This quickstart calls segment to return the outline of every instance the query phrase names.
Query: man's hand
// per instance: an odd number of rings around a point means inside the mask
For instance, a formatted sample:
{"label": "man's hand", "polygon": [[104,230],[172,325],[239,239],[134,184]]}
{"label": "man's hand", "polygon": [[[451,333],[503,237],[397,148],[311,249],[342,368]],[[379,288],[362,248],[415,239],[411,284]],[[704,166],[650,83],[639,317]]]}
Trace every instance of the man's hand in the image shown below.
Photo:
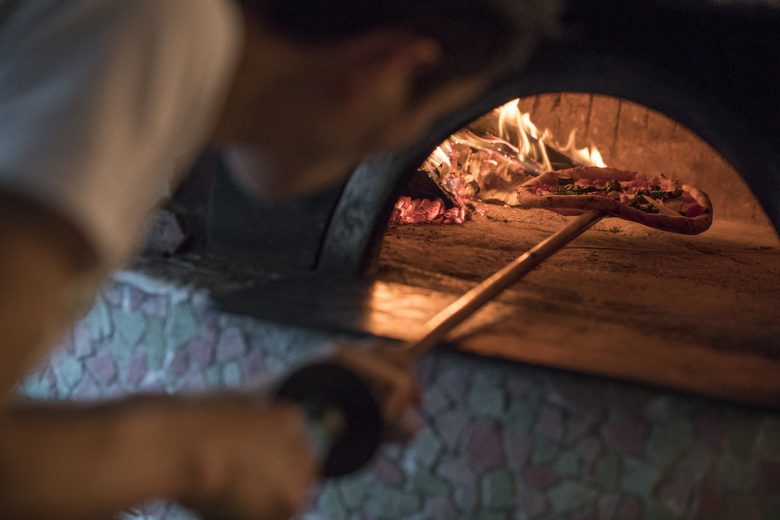
{"label": "man's hand", "polygon": [[176,496],[182,503],[199,511],[209,520],[232,520],[253,519],[284,520],[301,511],[307,503],[310,489],[317,472],[312,447],[306,433],[302,409],[290,404],[257,404],[244,397],[212,397],[201,402],[188,413],[184,412],[181,435],[192,439],[182,441],[190,446],[191,457],[184,461],[184,488]]}
{"label": "man's hand", "polygon": [[[319,470],[311,442],[307,434],[303,410],[292,404],[252,404],[244,397],[233,396],[208,399],[199,403],[198,414],[203,414],[196,427],[201,434],[194,437],[193,479],[187,486],[188,491],[178,497],[185,504],[197,509],[209,519],[285,519],[300,511],[306,505],[309,489]],[[329,359],[345,366],[367,381],[381,404],[384,418],[393,440],[407,440],[419,429],[414,410],[420,401],[420,394],[413,373],[413,359],[393,345],[379,344],[369,347],[340,345]]]}

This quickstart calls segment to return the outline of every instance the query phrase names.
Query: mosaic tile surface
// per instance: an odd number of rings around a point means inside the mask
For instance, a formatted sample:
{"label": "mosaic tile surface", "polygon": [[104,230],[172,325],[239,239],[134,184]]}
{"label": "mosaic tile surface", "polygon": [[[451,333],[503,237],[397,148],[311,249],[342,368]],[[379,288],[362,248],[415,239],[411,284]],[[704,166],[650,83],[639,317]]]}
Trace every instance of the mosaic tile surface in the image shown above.
{"label": "mosaic tile surface", "polygon": [[[467,519],[476,520],[780,519],[780,414],[598,379],[441,351],[420,360],[417,370],[424,390],[424,429],[409,446],[386,446],[370,468],[356,476],[324,482],[303,520]],[[140,392],[185,393],[224,388],[247,388],[300,360],[333,337],[314,332],[291,329],[215,312],[201,293],[167,287],[143,279],[118,276],[103,292],[87,315],[73,329],[59,350],[22,384],[21,393],[36,399],[98,400]],[[194,516],[174,505],[162,502],[140,507],[122,516],[128,520],[188,520]]]}

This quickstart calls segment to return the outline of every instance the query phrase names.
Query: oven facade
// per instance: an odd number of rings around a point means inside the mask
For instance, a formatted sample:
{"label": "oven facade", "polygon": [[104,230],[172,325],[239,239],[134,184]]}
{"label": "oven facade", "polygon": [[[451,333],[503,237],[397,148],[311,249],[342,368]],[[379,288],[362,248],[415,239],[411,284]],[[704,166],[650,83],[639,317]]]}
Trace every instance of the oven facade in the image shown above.
{"label": "oven facade", "polygon": [[[377,279],[376,274],[390,214],[401,188],[435,147],[449,135],[481,115],[513,99],[540,94],[566,92],[599,94],[635,102],[660,112],[701,137],[736,169],[759,201],[775,230],[780,229],[780,102],[780,66],[774,49],[780,28],[780,10],[759,2],[737,3],[688,2],[683,6],[661,0],[631,2],[572,2],[564,20],[562,39],[539,50],[530,65],[505,77],[468,106],[442,121],[425,138],[408,150],[369,158],[357,167],[345,184],[301,199],[271,204],[248,199],[233,185],[218,156],[213,156],[184,186],[183,192],[195,203],[180,211],[183,222],[193,233],[175,255],[196,256],[237,284],[213,291],[216,304],[229,311],[302,326],[371,334],[396,339],[413,337],[415,327],[469,286],[468,280],[423,287]],[[780,385],[767,380],[768,374],[780,368],[777,356],[759,352],[743,357],[716,353],[711,361],[686,374],[689,361],[702,353],[694,349],[682,358],[671,352],[672,370],[653,370],[654,351],[637,357],[630,371],[612,358],[586,363],[587,355],[575,359],[566,348],[542,350],[526,347],[495,349],[492,344],[518,344],[519,331],[509,328],[498,334],[489,332],[457,343],[467,350],[563,368],[632,379],[761,404],[780,405]],[[519,308],[497,304],[494,315],[512,315]],[[732,382],[719,388],[718,381],[726,378]],[[611,357],[632,355],[626,349]]]}

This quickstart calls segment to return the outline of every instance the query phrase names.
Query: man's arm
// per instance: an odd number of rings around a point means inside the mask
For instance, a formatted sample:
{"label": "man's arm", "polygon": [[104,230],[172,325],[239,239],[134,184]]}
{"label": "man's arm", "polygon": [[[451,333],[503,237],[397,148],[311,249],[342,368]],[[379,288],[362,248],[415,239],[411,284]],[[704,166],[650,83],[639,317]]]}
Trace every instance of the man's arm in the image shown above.
{"label": "man's arm", "polygon": [[316,474],[311,451],[304,433],[304,420],[299,409],[289,405],[266,405],[235,394],[200,398],[148,397],[95,406],[29,406],[6,412],[0,421],[0,508],[7,520],[47,519],[70,520],[103,519],[118,511],[154,498],[170,498],[220,518],[263,518],[279,520],[292,516],[305,501],[308,486]]}
{"label": "man's arm", "polygon": [[19,404],[12,395],[19,379],[41,358],[75,317],[81,300],[101,274],[96,254],[78,231],[59,216],[26,200],[0,192],[0,439],[0,509],[6,519],[50,518],[82,520],[101,518],[150,498],[163,497],[178,499],[202,510],[238,511],[239,517],[268,514],[268,518],[285,518],[293,514],[304,500],[307,487],[316,472],[300,410],[289,405],[260,405],[246,397],[224,395],[201,399],[181,399],[166,397],[139,398],[97,406]]}
{"label": "man's arm", "polygon": [[[88,280],[97,280],[99,272],[97,257],[88,242],[68,221],[28,200],[0,192],[0,476],[0,507],[10,518],[90,518],[108,514],[139,499],[170,491],[171,455],[154,457],[156,463],[145,468],[140,466],[165,445],[150,413],[138,407],[118,406],[114,409],[46,408],[15,405],[13,393],[20,378],[37,363],[76,316],[79,298],[88,291]],[[122,489],[111,489],[113,480],[122,475]]]}
{"label": "man's arm", "polygon": [[38,519],[59,518],[67,520],[108,518],[110,514],[154,496],[172,496],[179,491],[182,476],[178,471],[181,448],[170,437],[174,434],[162,428],[163,423],[172,426],[171,417],[161,422],[162,404],[127,404],[89,408],[72,406],[28,406],[5,411],[0,421],[0,503],[4,517],[11,519],[34,518]]}
{"label": "man's arm", "polygon": [[[0,382],[4,393],[0,403],[0,510],[4,519],[32,519],[85,520],[104,517],[150,498],[168,497],[220,518],[257,518],[279,520],[291,517],[305,502],[308,488],[316,475],[315,461],[302,410],[295,405],[258,402],[257,397],[224,394],[195,399],[162,396],[130,399],[96,406],[68,404],[52,405],[20,404],[11,397],[18,379],[44,355],[53,338],[74,318],[80,279],[97,280],[100,269],[92,250],[76,230],[52,213],[0,192]],[[411,360],[399,352],[341,349],[334,358],[366,378],[382,401],[387,422],[400,421],[410,404],[418,400],[411,373]]]}
{"label": "man's arm", "polygon": [[80,306],[91,293],[100,277],[101,273],[95,252],[83,235],[65,219],[34,203],[0,191],[0,400],[7,400],[19,379],[36,364],[76,316]]}

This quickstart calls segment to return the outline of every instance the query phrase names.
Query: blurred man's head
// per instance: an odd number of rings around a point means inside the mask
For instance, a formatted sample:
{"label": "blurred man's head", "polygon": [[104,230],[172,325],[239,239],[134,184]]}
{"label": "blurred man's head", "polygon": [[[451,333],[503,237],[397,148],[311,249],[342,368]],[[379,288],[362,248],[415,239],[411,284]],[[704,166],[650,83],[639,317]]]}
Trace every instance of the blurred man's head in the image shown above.
{"label": "blurred man's head", "polygon": [[[239,0],[246,17],[247,44],[239,76],[230,98],[219,136],[233,151],[234,164],[245,184],[265,193],[289,193],[314,188],[342,178],[359,159],[370,153],[402,147],[419,138],[436,119],[466,103],[503,70],[522,65],[542,36],[555,26],[557,2],[546,0]],[[259,158],[268,165],[260,171],[254,171]]]}

